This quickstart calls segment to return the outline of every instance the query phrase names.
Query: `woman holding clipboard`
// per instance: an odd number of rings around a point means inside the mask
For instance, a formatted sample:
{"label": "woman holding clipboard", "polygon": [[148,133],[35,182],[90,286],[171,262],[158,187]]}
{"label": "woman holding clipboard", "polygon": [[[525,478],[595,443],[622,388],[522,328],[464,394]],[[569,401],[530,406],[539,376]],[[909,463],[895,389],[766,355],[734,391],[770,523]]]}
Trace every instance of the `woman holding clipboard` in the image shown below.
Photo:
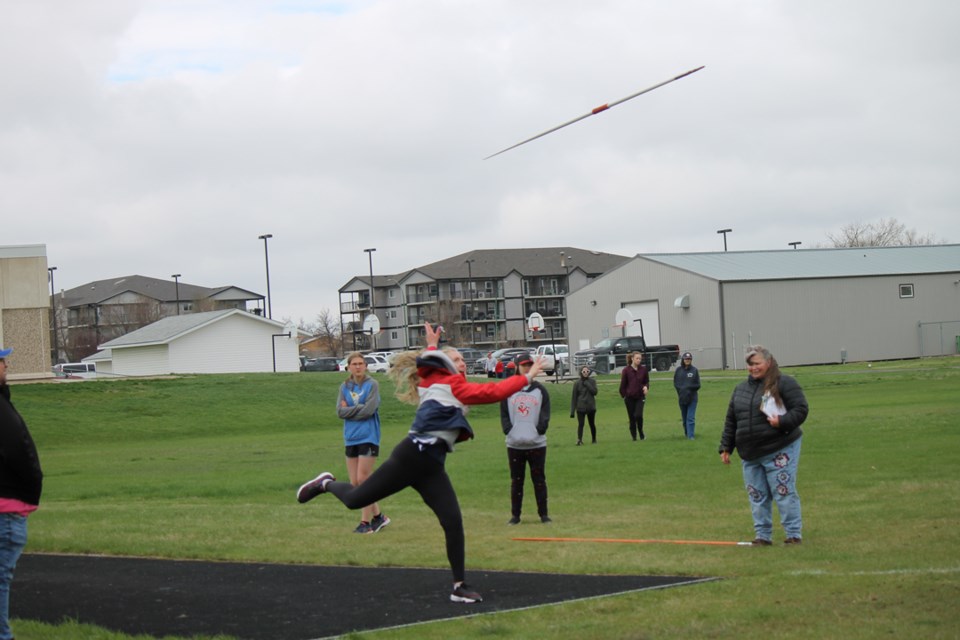
{"label": "woman holding clipboard", "polygon": [[802,540],[802,523],[800,499],[796,491],[796,479],[801,447],[802,431],[800,427],[808,415],[808,405],[800,385],[792,377],[781,374],[777,362],[767,348],[758,345],[748,347],[746,358],[749,377],[735,388],[728,409],[719,450],[722,462],[729,465],[731,452],[736,449],[741,459],[744,480],[751,507],[756,536],[752,544],[756,546],[770,546],[772,542],[772,504],[776,502],[786,537],[785,544],[800,544]]}

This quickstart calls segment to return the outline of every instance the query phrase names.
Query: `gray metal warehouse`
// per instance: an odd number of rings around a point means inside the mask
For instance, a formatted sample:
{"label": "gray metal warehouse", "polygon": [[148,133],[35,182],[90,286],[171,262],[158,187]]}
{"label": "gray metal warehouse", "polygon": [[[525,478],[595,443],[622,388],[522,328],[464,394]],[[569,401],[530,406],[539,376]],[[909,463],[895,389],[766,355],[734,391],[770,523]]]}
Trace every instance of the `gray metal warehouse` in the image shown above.
{"label": "gray metal warehouse", "polygon": [[[648,344],[677,344],[693,353],[699,369],[743,368],[744,346],[761,343],[773,351],[781,365],[795,365],[895,359],[956,354],[960,345],[960,245],[924,245],[916,246],[725,252],[639,255],[567,296],[571,351],[577,351],[604,338],[643,333]],[[618,310],[630,309],[635,322],[625,327],[614,324]]]}

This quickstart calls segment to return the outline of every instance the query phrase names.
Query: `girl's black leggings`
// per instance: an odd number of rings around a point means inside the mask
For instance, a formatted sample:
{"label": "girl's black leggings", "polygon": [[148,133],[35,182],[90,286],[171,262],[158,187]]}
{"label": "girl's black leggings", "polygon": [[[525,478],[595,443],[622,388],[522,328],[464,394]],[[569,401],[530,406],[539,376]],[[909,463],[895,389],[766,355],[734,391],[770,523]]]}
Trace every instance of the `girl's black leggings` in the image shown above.
{"label": "girl's black leggings", "polygon": [[441,451],[431,451],[432,447],[421,449],[421,445],[406,437],[396,446],[388,459],[380,465],[363,483],[356,487],[347,482],[330,482],[326,489],[350,509],[359,509],[394,494],[407,487],[411,487],[418,492],[425,503],[436,515],[445,534],[447,555],[455,582],[463,582],[465,573],[465,539],[461,512],[453,486],[445,470],[442,450],[446,445],[442,443],[433,446],[441,447]]}
{"label": "girl's black leggings", "polygon": [[592,411],[586,412],[578,410],[576,413],[578,421],[578,441],[582,441],[585,417],[588,419],[590,432],[592,437],[592,441],[596,443],[596,430],[595,419],[596,411]]}

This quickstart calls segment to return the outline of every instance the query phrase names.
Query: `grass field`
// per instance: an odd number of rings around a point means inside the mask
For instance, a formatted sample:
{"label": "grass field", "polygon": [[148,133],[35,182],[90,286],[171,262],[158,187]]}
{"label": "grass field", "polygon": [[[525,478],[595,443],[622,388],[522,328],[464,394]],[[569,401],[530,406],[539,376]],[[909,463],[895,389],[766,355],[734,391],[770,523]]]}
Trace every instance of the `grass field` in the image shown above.
{"label": "grass field", "polygon": [[[703,372],[696,441],[684,440],[670,374],[654,374],[646,414],[646,442],[631,442],[614,377],[600,378],[597,445],[575,446],[575,420],[568,418],[570,384],[548,385],[553,403],[547,467],[552,525],[540,525],[529,486],[522,525],[509,528],[509,478],[497,407],[476,407],[469,416],[478,436],[448,457],[448,470],[457,488],[466,523],[468,580],[471,568],[593,574],[673,574],[722,577],[720,581],[375,633],[378,637],[424,639],[461,637],[642,638],[960,638],[960,358],[790,369],[805,389],[811,408],[805,431],[798,483],[804,510],[804,544],[785,548],[778,528],[773,548],[692,545],[515,542],[510,537],[564,537],[736,541],[753,539],[753,530],[738,463],[723,467],[716,452],[728,397],[745,372]],[[333,410],[341,374],[307,373],[184,377],[172,379],[17,385],[12,398],[34,433],[46,475],[42,508],[31,517],[28,550],[244,561],[379,566],[446,567],[441,529],[413,491],[404,491],[381,504],[394,523],[380,535],[359,536],[349,533],[360,518],[326,495],[305,506],[294,501],[296,486],[325,469],[345,478],[341,431]],[[118,640],[130,637],[66,621],[57,627],[15,619],[19,640],[96,638]],[[414,410],[392,398],[392,384],[381,376],[384,456],[403,437]]]}

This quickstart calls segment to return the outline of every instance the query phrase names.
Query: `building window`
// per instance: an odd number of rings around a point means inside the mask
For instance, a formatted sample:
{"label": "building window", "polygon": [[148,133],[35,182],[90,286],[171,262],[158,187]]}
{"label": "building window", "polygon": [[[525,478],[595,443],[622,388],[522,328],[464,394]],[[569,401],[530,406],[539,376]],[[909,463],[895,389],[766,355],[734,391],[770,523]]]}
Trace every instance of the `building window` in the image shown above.
{"label": "building window", "polygon": [[399,332],[397,331],[391,331],[391,341],[395,341],[399,339]]}
{"label": "building window", "polygon": [[525,297],[530,295],[530,289],[529,282],[527,279],[523,279],[522,282],[522,293]]}
{"label": "building window", "polygon": [[899,298],[914,298],[914,288],[913,284],[899,284]]}
{"label": "building window", "polygon": [[396,290],[394,289],[390,289],[388,292],[388,298],[390,299],[394,299],[396,296]]}

